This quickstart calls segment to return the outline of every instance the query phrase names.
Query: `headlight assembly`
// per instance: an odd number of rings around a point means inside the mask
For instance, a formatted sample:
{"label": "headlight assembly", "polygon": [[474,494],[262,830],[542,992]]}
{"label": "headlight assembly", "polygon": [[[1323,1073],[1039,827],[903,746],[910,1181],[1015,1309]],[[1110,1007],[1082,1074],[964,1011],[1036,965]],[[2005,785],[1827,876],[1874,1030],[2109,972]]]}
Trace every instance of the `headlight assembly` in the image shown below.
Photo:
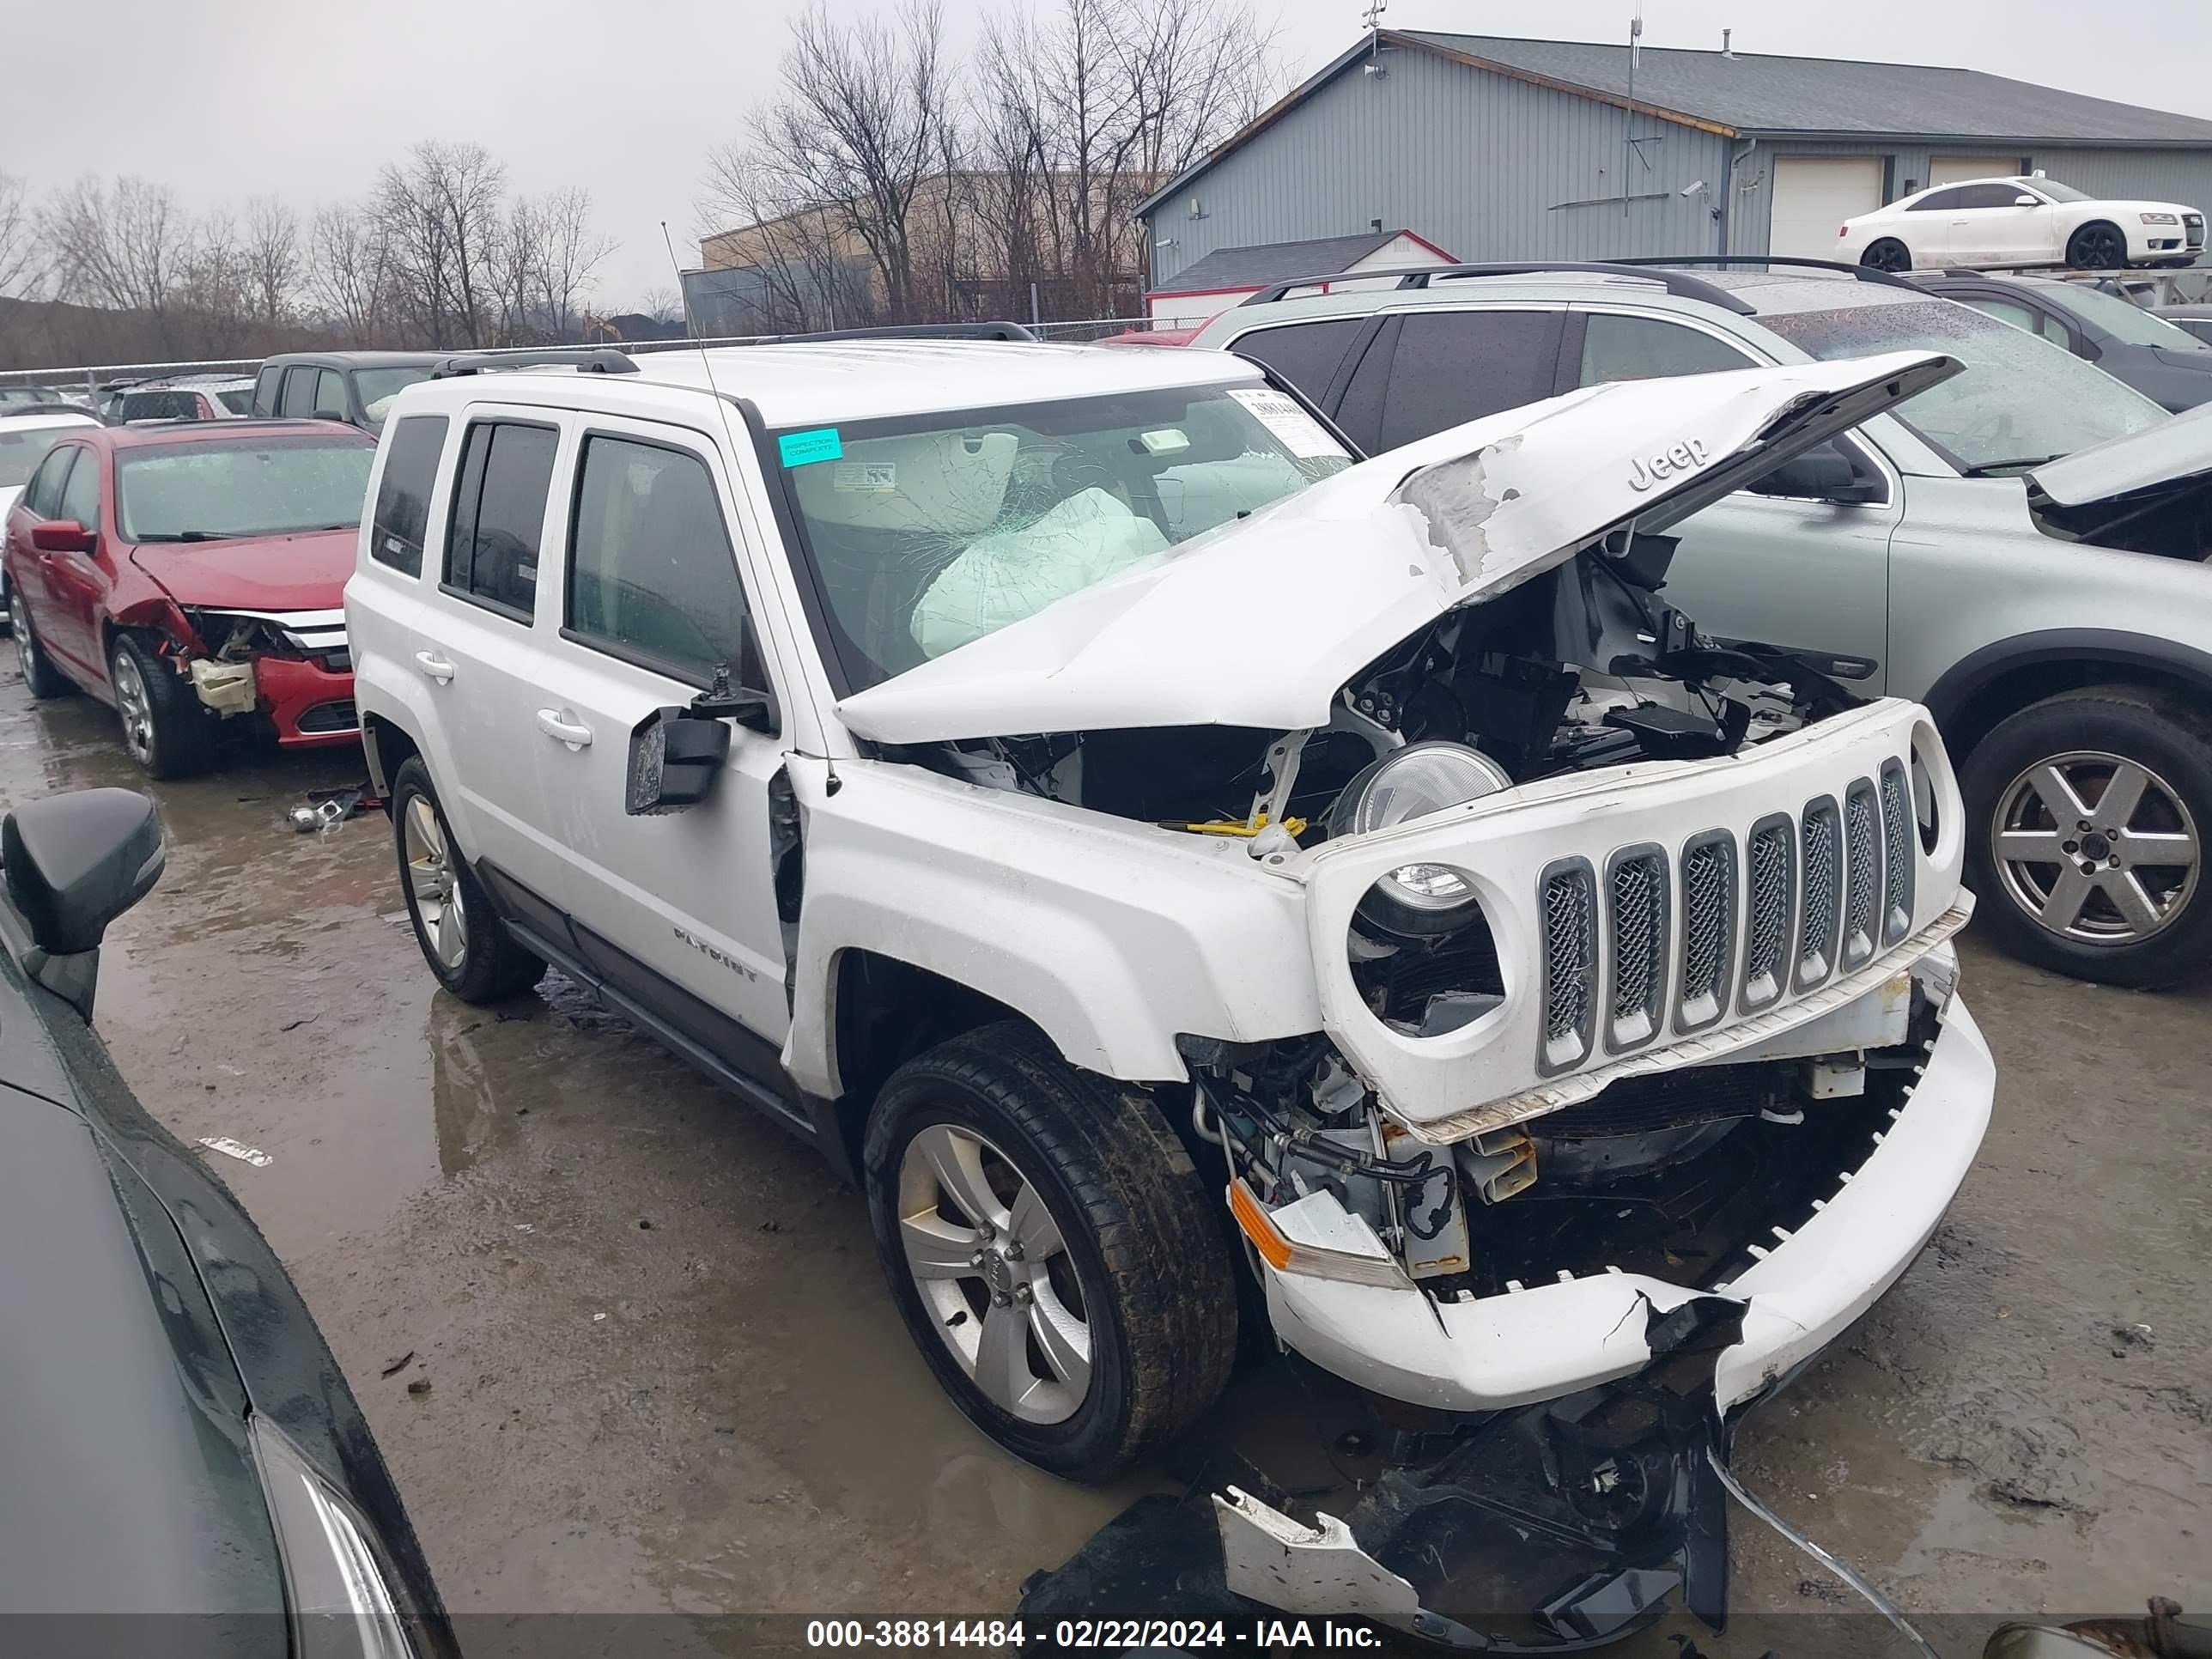
{"label": "headlight assembly", "polygon": [[2180,220],[2176,214],[2160,212],[2143,212],[2139,215],[2141,222],[2147,225],[2178,225]]}
{"label": "headlight assembly", "polygon": [[[1449,809],[1511,787],[1512,779],[1497,763],[1469,746],[1448,740],[1407,744],[1376,762],[1348,784],[1330,811],[1328,826],[1331,838],[1369,833]],[[1414,862],[1389,872],[1376,883],[1359,906],[1360,919],[1386,934],[1401,938],[1420,938],[1455,931],[1480,912],[1474,888],[1464,875],[1443,865]]]}
{"label": "headlight assembly", "polygon": [[282,1559],[295,1653],[306,1659],[414,1659],[414,1651],[366,1522],[351,1503],[325,1480],[283,1434],[258,1415],[251,1422],[252,1439]]}

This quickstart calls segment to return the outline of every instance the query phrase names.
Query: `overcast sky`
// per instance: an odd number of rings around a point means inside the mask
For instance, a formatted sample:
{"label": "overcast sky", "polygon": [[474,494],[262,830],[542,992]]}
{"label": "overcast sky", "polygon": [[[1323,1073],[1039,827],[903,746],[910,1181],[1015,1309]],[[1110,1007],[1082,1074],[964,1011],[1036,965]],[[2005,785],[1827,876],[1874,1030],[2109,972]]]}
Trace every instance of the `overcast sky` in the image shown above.
{"label": "overcast sky", "polygon": [[[299,0],[33,0],[8,8],[6,119],[0,126],[0,169],[27,177],[38,193],[83,173],[134,173],[173,185],[196,210],[273,192],[303,210],[364,193],[381,165],[422,137],[478,141],[507,163],[514,186],[532,192],[576,184],[591,191],[601,229],[620,245],[601,270],[598,305],[611,311],[674,283],[658,227],[665,219],[684,264],[696,260],[696,200],[707,152],[737,135],[744,112],[771,92],[787,21],[805,0],[380,0],[301,4]],[[1851,0],[1841,5],[1722,0],[1648,0],[1644,40],[1649,46],[1717,47],[1723,26],[1734,27],[1736,50],[1889,59],[1972,68],[2198,116],[2212,117],[2212,4],[2181,0],[2086,6],[2075,0]],[[1389,0],[1389,25],[1594,40],[1623,40],[1632,0]],[[1353,41],[1363,0],[1260,0],[1294,70],[1310,73]],[[963,41],[981,12],[1020,0],[947,0],[947,18]],[[886,9],[890,0],[837,0],[840,13]]]}

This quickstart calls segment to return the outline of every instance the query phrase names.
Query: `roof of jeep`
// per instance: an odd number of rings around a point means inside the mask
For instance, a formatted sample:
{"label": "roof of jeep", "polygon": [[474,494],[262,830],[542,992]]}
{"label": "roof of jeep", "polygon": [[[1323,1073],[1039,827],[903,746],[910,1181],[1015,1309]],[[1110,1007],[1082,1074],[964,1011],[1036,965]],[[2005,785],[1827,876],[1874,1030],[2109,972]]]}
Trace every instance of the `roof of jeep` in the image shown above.
{"label": "roof of jeep", "polygon": [[638,353],[635,375],[580,374],[563,368],[495,371],[413,386],[401,392],[392,415],[448,402],[458,386],[462,400],[497,399],[513,395],[558,406],[617,406],[653,386],[680,386],[751,400],[769,428],[950,410],[980,410],[1169,387],[1258,382],[1261,373],[1248,361],[1224,353],[1185,350],[1140,352],[1092,346],[991,342],[888,339]]}

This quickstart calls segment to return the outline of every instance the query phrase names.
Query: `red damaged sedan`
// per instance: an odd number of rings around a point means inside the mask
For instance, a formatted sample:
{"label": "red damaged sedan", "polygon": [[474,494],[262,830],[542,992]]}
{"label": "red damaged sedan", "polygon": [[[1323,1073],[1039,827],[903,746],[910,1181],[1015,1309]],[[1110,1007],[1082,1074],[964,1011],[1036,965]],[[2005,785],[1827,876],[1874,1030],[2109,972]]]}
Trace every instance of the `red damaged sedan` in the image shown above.
{"label": "red damaged sedan", "polygon": [[46,456],[7,516],[3,562],[14,595],[18,661],[33,697],[52,698],[79,688],[118,708],[130,751],[154,778],[179,778],[206,769],[227,726],[248,725],[288,748],[359,743],[343,606],[375,441],[356,429],[320,421],[270,420],[70,429]]}

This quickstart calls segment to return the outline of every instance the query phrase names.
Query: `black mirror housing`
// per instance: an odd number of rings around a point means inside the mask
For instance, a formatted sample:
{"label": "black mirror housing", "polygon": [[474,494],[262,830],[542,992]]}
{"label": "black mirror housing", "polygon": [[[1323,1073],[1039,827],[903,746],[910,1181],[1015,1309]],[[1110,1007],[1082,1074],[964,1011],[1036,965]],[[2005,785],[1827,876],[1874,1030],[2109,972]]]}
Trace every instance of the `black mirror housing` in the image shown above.
{"label": "black mirror housing", "polygon": [[686,707],[671,706],[656,709],[632,731],[627,772],[625,812],[633,816],[651,816],[681,810],[706,799],[728,756],[732,729],[719,718],[704,717]]}
{"label": "black mirror housing", "polygon": [[1830,442],[1800,454],[1747,486],[1750,493],[1765,495],[1816,500],[1839,505],[1877,503],[1886,498],[1886,490],[1879,478],[1867,478],[1843,450]]}
{"label": "black mirror housing", "polygon": [[166,860],[163,839],[153,802],[145,795],[118,788],[95,788],[53,796],[15,808],[0,824],[0,854],[9,898],[25,921],[35,945],[52,956],[75,956],[99,949],[106,927],[138,902],[157,882]]}

